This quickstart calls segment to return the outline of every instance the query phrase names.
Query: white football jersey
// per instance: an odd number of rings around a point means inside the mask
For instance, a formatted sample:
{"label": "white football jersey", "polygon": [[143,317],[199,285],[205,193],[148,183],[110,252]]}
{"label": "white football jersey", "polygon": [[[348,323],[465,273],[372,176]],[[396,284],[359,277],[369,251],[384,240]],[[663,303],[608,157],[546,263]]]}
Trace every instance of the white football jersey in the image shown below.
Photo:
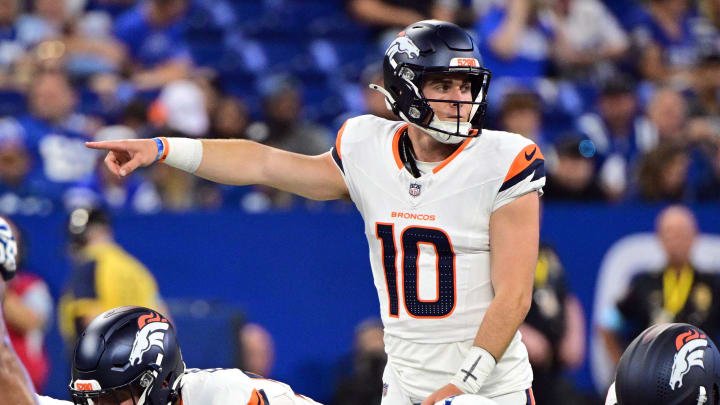
{"label": "white football jersey", "polygon": [[[294,393],[291,387],[286,384],[273,380],[261,378],[252,378],[238,369],[189,369],[181,376],[180,387],[182,405],[225,405],[229,404],[246,405],[321,405],[306,397]],[[37,396],[39,405],[73,405],[72,402],[62,401],[48,397]]]}
{"label": "white football jersey", "polygon": [[210,369],[206,370],[194,369],[189,369],[182,377],[180,384],[180,389],[183,405],[225,405],[229,404],[250,405],[310,405],[318,403],[306,397],[294,393],[291,387],[283,383],[274,380],[250,377],[239,369]]}
{"label": "white football jersey", "polygon": [[[494,295],[490,275],[489,223],[491,214],[500,207],[529,192],[540,192],[545,181],[543,156],[536,144],[520,135],[483,129],[480,137],[466,139],[454,153],[434,168],[416,178],[403,166],[400,138],[408,124],[366,115],[348,120],[340,130],[332,156],[341,170],[352,199],[363,217],[370,251],[370,260],[386,335],[415,343],[433,343],[438,344],[473,340]],[[520,333],[516,334],[498,366],[502,369],[524,369],[531,375],[526,351],[520,340]],[[392,348],[388,348],[388,354],[392,362]],[[515,364],[503,364],[506,358]]]}

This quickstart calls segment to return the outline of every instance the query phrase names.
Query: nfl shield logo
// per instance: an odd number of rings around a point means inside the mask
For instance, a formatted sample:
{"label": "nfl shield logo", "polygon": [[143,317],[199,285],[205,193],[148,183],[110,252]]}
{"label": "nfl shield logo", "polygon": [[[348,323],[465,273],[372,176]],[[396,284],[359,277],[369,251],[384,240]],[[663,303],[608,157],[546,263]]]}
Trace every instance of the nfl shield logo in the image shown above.
{"label": "nfl shield logo", "polygon": [[421,184],[413,183],[411,183],[409,187],[409,194],[414,197],[416,197],[420,195],[421,189]]}

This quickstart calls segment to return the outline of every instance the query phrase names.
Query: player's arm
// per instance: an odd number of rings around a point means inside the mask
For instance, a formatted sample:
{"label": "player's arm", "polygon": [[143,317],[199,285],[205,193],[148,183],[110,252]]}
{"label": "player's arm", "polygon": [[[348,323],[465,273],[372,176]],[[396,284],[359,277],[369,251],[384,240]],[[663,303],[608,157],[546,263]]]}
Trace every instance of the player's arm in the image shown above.
{"label": "player's arm", "polygon": [[531,305],[533,282],[539,243],[539,200],[537,192],[529,192],[495,211],[490,218],[490,238],[491,260],[490,268],[492,285],[495,292],[495,296],[479,328],[474,344],[486,350],[496,359],[500,359],[526,316]]}
{"label": "player's arm", "polygon": [[17,252],[17,247],[11,226],[4,218],[0,217],[0,404],[17,405],[36,405],[34,390],[26,371],[18,359],[10,341],[3,312],[3,304],[6,293],[6,282],[14,277],[16,268]]}
{"label": "player's arm", "polygon": [[152,139],[97,142],[90,142],[85,145],[91,148],[109,151],[104,162],[112,172],[121,176],[126,176],[138,167],[147,166],[159,160],[163,160],[168,164],[207,179],[224,184],[239,185],[260,184],[273,187],[311,199],[324,200],[344,198],[349,194],[341,174],[329,152],[318,156],[308,156],[284,151],[247,140],[195,140],[180,138],[170,138],[161,142],[156,138]]}
{"label": "player's arm", "polygon": [[486,379],[504,353],[530,309],[534,274],[536,266],[539,243],[539,203],[538,192],[532,191],[499,208],[491,214],[489,231],[490,237],[491,261],[490,265],[491,279],[495,295],[480,325],[469,355],[449,384],[433,393],[421,405],[430,405],[448,396],[464,393],[478,393]]}
{"label": "player's arm", "polygon": [[[26,371],[17,357],[9,339],[5,325],[4,318],[0,315],[0,403],[11,405],[36,405],[35,394]],[[4,281],[0,281],[0,298],[3,298],[5,286]]]}

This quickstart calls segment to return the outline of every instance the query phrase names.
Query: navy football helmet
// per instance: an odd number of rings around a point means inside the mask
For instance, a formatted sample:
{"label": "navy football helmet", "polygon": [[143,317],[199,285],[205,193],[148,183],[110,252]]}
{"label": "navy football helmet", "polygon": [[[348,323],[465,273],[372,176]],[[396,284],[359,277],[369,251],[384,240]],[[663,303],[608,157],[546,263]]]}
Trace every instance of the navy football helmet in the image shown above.
{"label": "navy football helmet", "polygon": [[[400,32],[388,48],[384,57],[383,67],[384,75],[384,88],[371,83],[370,87],[384,94],[388,108],[405,121],[420,128],[437,140],[444,143],[457,143],[468,137],[474,137],[479,135],[487,107],[486,97],[491,74],[489,70],[483,67],[482,58],[474,41],[463,29],[454,24],[437,20],[425,20],[410,25]],[[422,87],[429,74],[459,74],[466,74],[471,86],[472,101],[429,99],[423,95]],[[440,102],[451,103],[457,107],[458,117],[455,121],[442,121],[437,118],[429,102]],[[469,122],[465,122],[460,116],[461,105],[471,104]]]}
{"label": "navy football helmet", "polygon": [[720,354],[714,342],[700,329],[689,324],[677,323],[655,325],[647,329],[630,344],[622,356],[617,369],[615,387],[617,398],[617,405],[634,405],[641,404],[664,405],[720,405]]}
{"label": "navy football helmet", "polygon": [[132,403],[136,405],[166,405],[174,403],[178,396],[178,388],[179,378],[185,370],[184,364],[173,326],[165,317],[153,310],[141,307],[119,307],[101,314],[90,323],[77,342],[72,361],[72,378],[69,388],[74,405],[93,405],[120,404],[132,398]]}

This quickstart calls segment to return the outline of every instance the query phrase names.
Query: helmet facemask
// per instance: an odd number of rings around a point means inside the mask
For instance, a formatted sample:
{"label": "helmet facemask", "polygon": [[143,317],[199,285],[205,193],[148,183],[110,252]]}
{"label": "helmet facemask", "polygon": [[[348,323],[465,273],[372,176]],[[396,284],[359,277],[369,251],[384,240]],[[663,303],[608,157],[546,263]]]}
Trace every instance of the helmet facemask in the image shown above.
{"label": "helmet facemask", "polygon": [[[370,87],[384,94],[388,108],[405,121],[419,128],[441,143],[450,144],[460,143],[463,139],[479,136],[487,107],[486,97],[491,75],[489,70],[480,67],[470,66],[454,66],[435,68],[424,68],[420,66],[407,64],[401,64],[395,67],[394,75],[395,79],[388,89],[372,84]],[[471,85],[471,101],[426,98],[422,90],[423,85],[430,75],[444,75],[452,75],[462,74],[466,76]],[[429,102],[453,104],[457,110],[457,119],[452,121],[443,121],[439,119]],[[461,116],[462,105],[471,105],[470,113],[467,121]]]}
{"label": "helmet facemask", "polygon": [[70,393],[72,400],[75,405],[120,405],[131,399],[133,405],[145,405],[147,395],[152,389],[157,376],[157,372],[150,370],[142,373],[130,382],[120,386],[102,389],[84,390],[77,389],[84,383],[76,384],[70,387]]}

